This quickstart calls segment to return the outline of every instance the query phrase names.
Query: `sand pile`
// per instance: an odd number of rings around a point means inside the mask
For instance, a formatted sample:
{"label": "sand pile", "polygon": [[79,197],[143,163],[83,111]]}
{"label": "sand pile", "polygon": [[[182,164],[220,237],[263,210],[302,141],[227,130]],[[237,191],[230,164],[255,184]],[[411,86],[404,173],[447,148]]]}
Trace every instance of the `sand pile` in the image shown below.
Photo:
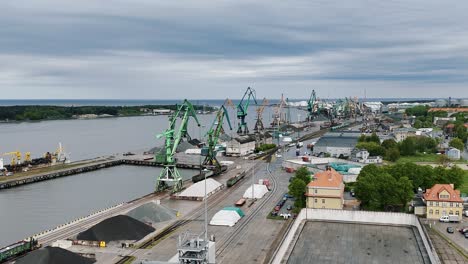
{"label": "sand pile", "polygon": [[142,222],[158,223],[168,221],[176,218],[176,211],[168,208],[164,206],[160,205],[155,202],[149,202],[134,209],[127,213],[127,215]]}
{"label": "sand pile", "polygon": [[83,257],[77,254],[61,248],[55,247],[46,247],[33,251],[15,262],[17,264],[61,264],[65,263],[70,264],[90,264],[95,262],[95,260]]}
{"label": "sand pile", "polygon": [[147,235],[151,233],[156,230],[154,228],[135,219],[131,217],[124,215],[118,215],[107,219],[101,222],[87,230],[77,235],[77,240],[104,241],[108,242],[111,241],[134,240],[139,240],[143,238]]}

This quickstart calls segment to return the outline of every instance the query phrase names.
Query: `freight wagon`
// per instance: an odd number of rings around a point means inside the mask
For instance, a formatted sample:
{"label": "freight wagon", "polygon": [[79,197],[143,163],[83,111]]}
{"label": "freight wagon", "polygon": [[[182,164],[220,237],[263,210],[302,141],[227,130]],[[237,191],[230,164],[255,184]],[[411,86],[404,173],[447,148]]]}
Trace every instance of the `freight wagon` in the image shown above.
{"label": "freight wagon", "polygon": [[0,249],[0,263],[2,263],[10,259],[20,256],[40,247],[40,246],[37,241],[33,238],[29,238],[24,240]]}
{"label": "freight wagon", "polygon": [[237,176],[232,177],[229,179],[228,180],[226,184],[228,188],[231,187],[244,178],[246,174],[247,173],[243,172],[236,175]]}

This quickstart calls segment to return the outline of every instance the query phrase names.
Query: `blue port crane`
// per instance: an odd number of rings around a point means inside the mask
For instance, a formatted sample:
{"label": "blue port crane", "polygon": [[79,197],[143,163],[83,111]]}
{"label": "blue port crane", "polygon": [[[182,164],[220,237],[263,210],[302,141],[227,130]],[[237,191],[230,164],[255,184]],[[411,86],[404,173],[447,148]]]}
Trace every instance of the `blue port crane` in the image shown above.
{"label": "blue port crane", "polygon": [[202,154],[205,158],[202,164],[203,168],[211,170],[216,174],[222,173],[222,167],[218,161],[216,157],[217,153],[216,148],[217,143],[218,145],[219,136],[224,132],[223,125],[225,118],[229,127],[231,131],[232,128],[228,112],[224,105],[217,111],[216,116],[209,130],[206,135],[207,139],[207,146],[202,149]]}
{"label": "blue port crane", "polygon": [[238,125],[238,128],[237,133],[241,135],[244,134],[244,135],[249,133],[249,131],[245,119],[247,115],[248,108],[252,99],[257,104],[255,93],[255,90],[249,87],[248,87],[241,100],[237,106],[237,117],[240,121]]}
{"label": "blue port crane", "polygon": [[[176,166],[175,156],[177,148],[183,137],[189,137],[187,131],[187,127],[190,116],[195,120],[198,126],[200,125],[193,106],[188,100],[184,100],[183,104],[179,106],[170,118],[170,123],[168,129],[163,133],[156,136],[158,138],[165,138],[164,152],[161,160],[164,167],[157,179],[155,188],[156,192],[162,191],[169,187],[169,183],[173,183],[173,192],[179,192],[182,188],[182,178]],[[181,122],[178,130],[175,129],[176,121],[178,117],[181,117]]]}

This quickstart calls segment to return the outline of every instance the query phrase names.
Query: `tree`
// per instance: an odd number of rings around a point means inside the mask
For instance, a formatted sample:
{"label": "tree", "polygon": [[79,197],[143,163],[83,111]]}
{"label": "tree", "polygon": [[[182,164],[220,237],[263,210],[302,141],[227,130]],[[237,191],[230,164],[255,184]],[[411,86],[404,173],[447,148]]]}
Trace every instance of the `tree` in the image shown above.
{"label": "tree", "polygon": [[363,134],[359,137],[358,142],[366,142],[367,137],[365,137],[367,136]]}
{"label": "tree", "polygon": [[448,183],[450,183],[454,184],[455,189],[457,189],[461,187],[463,185],[464,181],[464,170],[458,167],[458,166],[454,166],[452,167],[446,171],[446,176],[448,180]]}
{"label": "tree", "polygon": [[372,157],[373,156],[384,156],[385,154],[385,149],[381,146],[378,144],[374,142],[361,142],[356,145],[356,148],[361,149],[366,149]]}
{"label": "tree", "polygon": [[374,131],[370,137],[368,137],[367,141],[370,142],[374,142],[379,145],[380,145],[380,139]]}
{"label": "tree", "polygon": [[393,139],[387,139],[382,142],[381,146],[388,150],[388,149],[397,148],[398,148],[398,143]]}
{"label": "tree", "polygon": [[401,142],[400,147],[400,151],[401,155],[405,156],[409,156],[414,155],[416,151],[415,146],[415,141],[414,137],[409,137],[407,138]]}
{"label": "tree", "polygon": [[447,167],[450,162],[451,162],[450,158],[447,158],[449,157],[443,154],[442,154],[437,157],[437,163],[444,167]]}
{"label": "tree", "polygon": [[302,180],[305,184],[308,184],[311,180],[310,172],[308,171],[307,167],[300,167],[295,173],[295,178]]}
{"label": "tree", "polygon": [[407,203],[412,200],[414,194],[413,192],[413,188],[416,188],[415,187],[407,177],[402,177],[396,182],[395,187],[395,192],[396,198],[398,202],[401,206],[406,207]]}
{"label": "tree", "polygon": [[296,208],[304,208],[305,206],[305,199],[306,185],[303,180],[299,179],[300,178],[295,177],[289,185],[288,187],[289,189],[289,194],[290,194],[295,197],[295,201],[294,204]]}
{"label": "tree", "polygon": [[395,162],[396,161],[400,158],[400,153],[398,149],[399,148],[391,148],[386,150],[385,159],[389,161]]}
{"label": "tree", "polygon": [[413,127],[414,125],[414,128],[418,129],[423,127],[423,122],[419,120],[417,120],[415,121]]}
{"label": "tree", "polygon": [[464,144],[462,140],[458,138],[455,138],[450,141],[449,146],[454,147],[452,148],[460,149],[458,150],[463,151],[464,147]]}

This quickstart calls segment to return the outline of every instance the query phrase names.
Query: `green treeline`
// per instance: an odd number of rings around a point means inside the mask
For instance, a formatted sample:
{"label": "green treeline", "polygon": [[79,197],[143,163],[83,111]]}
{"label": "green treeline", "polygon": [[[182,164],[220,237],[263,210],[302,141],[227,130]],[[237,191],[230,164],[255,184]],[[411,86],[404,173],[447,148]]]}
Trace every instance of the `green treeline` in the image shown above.
{"label": "green treeline", "polygon": [[[139,110],[143,108],[152,110],[153,109],[165,109],[176,110],[176,105],[155,105],[133,106],[56,106],[34,105],[30,105],[26,106],[4,106],[0,107],[0,121],[32,121],[45,120],[68,119],[74,118],[72,116],[90,114],[101,115],[124,116],[141,115],[145,113]],[[213,107],[193,106],[197,110],[202,110],[203,108],[207,111],[212,111]]]}

